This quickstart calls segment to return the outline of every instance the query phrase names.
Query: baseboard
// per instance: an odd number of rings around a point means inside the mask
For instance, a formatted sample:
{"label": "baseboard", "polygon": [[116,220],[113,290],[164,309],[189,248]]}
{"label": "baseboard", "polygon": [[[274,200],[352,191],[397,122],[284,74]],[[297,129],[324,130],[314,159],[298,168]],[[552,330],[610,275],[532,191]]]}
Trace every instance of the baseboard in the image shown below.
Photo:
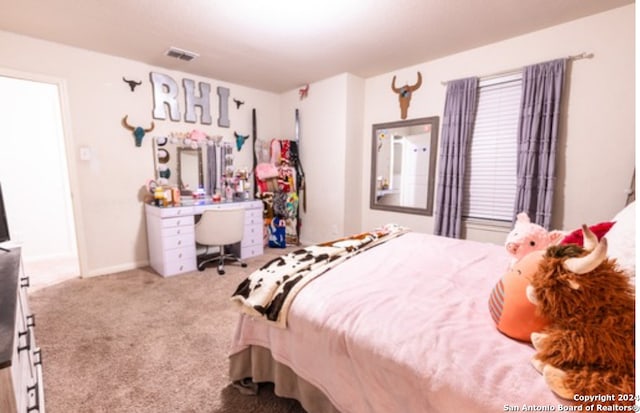
{"label": "baseboard", "polygon": [[142,261],[137,261],[137,262],[121,264],[109,267],[104,267],[88,271],[87,273],[83,275],[83,278],[87,278],[121,272],[135,269],[143,267],[149,266],[149,260],[144,260]]}

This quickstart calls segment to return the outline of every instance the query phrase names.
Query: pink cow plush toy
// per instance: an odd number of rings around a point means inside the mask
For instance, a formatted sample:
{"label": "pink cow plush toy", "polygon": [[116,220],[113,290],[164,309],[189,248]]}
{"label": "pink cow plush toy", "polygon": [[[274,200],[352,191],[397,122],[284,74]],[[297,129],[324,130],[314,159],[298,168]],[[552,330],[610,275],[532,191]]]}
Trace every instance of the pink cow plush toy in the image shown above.
{"label": "pink cow plush toy", "polygon": [[505,247],[507,251],[512,257],[511,265],[532,251],[545,249],[549,246],[557,243],[565,236],[564,232],[555,230],[553,231],[548,231],[541,226],[533,223],[525,212],[522,212],[517,215],[517,219],[513,229],[507,236],[505,243]]}

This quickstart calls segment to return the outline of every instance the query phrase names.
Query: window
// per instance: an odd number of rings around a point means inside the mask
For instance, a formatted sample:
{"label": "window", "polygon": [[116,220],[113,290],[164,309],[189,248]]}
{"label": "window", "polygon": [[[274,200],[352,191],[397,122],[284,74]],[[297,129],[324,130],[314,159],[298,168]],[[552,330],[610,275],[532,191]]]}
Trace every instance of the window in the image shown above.
{"label": "window", "polygon": [[520,107],[522,78],[520,73],[481,81],[479,85],[475,125],[467,155],[464,184],[463,217],[484,220],[512,222],[517,180],[517,138]]}

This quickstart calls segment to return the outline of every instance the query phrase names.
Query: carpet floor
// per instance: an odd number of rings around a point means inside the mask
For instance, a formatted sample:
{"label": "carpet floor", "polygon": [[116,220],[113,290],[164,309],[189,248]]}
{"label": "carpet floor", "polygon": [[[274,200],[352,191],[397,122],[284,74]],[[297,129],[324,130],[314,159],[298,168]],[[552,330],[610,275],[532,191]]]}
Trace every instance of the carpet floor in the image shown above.
{"label": "carpet floor", "polygon": [[240,281],[267,261],[288,251],[281,249],[266,249],[265,255],[247,260],[248,268],[227,264],[225,276],[219,276],[214,265],[203,272],[194,272],[163,278],[149,267],[91,278],[70,280],[29,294],[32,313],[36,315],[36,340],[42,351],[46,407],[48,413],[102,412],[117,413],[211,412],[218,413],[305,413],[297,401],[274,396],[272,384],[262,384],[258,396],[241,395],[228,381],[228,353],[238,314],[231,306],[229,298]]}

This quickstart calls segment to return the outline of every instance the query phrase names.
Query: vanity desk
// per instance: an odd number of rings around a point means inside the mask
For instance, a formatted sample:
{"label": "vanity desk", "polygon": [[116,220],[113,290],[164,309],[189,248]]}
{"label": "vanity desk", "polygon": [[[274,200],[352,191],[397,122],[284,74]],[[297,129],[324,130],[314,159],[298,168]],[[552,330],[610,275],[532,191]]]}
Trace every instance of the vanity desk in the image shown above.
{"label": "vanity desk", "polygon": [[242,259],[263,255],[263,203],[259,199],[235,202],[222,202],[196,201],[192,204],[175,206],[160,207],[149,204],[145,204],[145,210],[150,264],[153,269],[165,277],[197,270],[197,265],[195,235],[195,217],[202,214],[205,210],[245,207],[245,222],[244,235],[242,241],[232,247],[233,252]]}

